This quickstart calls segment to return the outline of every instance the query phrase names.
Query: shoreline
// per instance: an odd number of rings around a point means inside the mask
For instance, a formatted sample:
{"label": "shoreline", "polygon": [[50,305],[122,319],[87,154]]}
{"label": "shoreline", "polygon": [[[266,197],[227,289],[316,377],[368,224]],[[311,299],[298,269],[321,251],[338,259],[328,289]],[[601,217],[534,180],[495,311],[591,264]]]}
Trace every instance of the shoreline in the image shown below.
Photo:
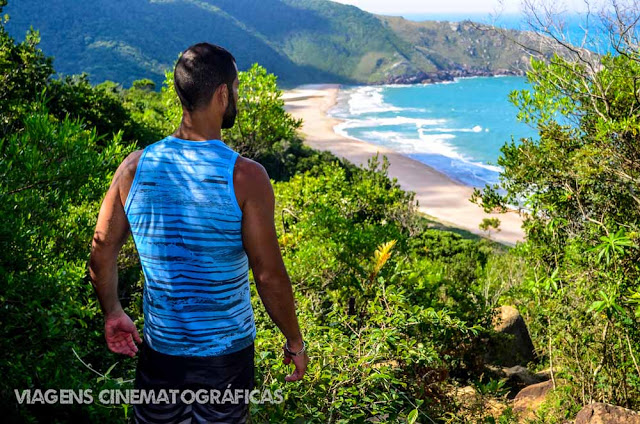
{"label": "shoreline", "polygon": [[[296,118],[302,118],[304,122],[301,131],[304,135],[304,143],[315,149],[328,151],[357,165],[366,165],[368,159],[378,153],[389,158],[389,178],[395,178],[404,190],[414,192],[419,211],[447,225],[511,246],[524,239],[524,233],[521,228],[522,219],[516,211],[503,214],[487,214],[479,207],[468,200],[473,192],[473,188],[456,181],[446,175],[423,163],[385,147],[351,137],[347,137],[337,134],[334,129],[342,121],[328,115],[329,110],[336,104],[340,86],[336,84],[316,84],[300,86],[284,92],[285,109]],[[498,218],[501,223],[499,232],[492,232],[490,237],[477,227],[484,218]]]}
{"label": "shoreline", "polygon": [[459,78],[475,78],[509,76],[525,76],[526,72],[522,71],[505,69],[500,69],[495,71],[491,71],[451,70],[443,70],[427,73],[423,72],[410,76],[400,76],[388,79],[383,83],[388,85],[400,84],[402,85],[407,84],[411,85],[420,84],[432,84],[452,82]]}

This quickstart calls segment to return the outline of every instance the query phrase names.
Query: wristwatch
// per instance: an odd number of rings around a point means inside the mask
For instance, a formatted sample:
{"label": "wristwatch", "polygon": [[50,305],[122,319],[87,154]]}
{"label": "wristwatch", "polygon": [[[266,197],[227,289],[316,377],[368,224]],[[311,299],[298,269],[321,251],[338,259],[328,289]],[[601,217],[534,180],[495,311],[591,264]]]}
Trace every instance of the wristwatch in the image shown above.
{"label": "wristwatch", "polygon": [[286,343],[285,341],[284,350],[291,356],[299,356],[303,355],[306,350],[306,344],[303,340],[301,350],[297,352],[294,352],[290,350],[288,344],[288,340]]}

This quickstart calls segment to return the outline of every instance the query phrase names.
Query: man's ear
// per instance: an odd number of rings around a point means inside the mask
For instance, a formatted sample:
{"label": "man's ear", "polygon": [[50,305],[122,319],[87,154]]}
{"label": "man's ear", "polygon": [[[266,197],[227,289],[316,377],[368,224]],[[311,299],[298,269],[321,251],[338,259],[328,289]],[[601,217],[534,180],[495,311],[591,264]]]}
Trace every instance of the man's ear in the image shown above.
{"label": "man's ear", "polygon": [[225,84],[221,84],[216,90],[215,97],[220,100],[220,104],[223,110],[226,110],[229,100],[228,95],[228,91]]}

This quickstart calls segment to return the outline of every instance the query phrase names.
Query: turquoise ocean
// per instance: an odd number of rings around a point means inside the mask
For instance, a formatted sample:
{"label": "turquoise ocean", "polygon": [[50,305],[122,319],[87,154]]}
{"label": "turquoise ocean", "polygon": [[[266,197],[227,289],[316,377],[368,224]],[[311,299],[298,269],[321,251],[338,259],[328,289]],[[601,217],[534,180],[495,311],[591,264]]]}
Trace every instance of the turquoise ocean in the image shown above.
{"label": "turquoise ocean", "polygon": [[[524,137],[537,137],[535,129],[517,120],[518,109],[509,101],[509,94],[514,91],[530,88],[524,77],[493,77],[465,78],[452,82],[427,85],[347,86],[340,91],[336,105],[329,114],[344,121],[334,129],[339,134],[384,146],[420,161],[457,181],[470,186],[479,187],[498,182],[500,170],[496,163],[502,146],[513,139],[517,142]],[[504,16],[493,22],[485,15],[424,15],[404,16],[415,21],[432,19],[437,20],[460,21],[468,19],[478,22],[491,23],[508,28],[521,29],[525,27],[520,16]],[[569,16],[565,18],[567,39],[579,41],[584,37],[584,24],[582,16]],[[609,49],[605,41],[596,39],[597,29],[592,28],[590,49],[606,53]]]}
{"label": "turquoise ocean", "polygon": [[497,182],[500,170],[496,163],[502,145],[513,137],[518,140],[522,137],[533,137],[536,133],[533,128],[516,120],[517,108],[508,101],[509,92],[527,88],[527,83],[523,77],[482,77],[459,79],[453,82],[424,85],[400,85],[345,87],[340,91],[336,105],[329,114],[344,121],[334,128],[339,134],[384,146],[418,160],[456,180],[467,185],[478,187]]}

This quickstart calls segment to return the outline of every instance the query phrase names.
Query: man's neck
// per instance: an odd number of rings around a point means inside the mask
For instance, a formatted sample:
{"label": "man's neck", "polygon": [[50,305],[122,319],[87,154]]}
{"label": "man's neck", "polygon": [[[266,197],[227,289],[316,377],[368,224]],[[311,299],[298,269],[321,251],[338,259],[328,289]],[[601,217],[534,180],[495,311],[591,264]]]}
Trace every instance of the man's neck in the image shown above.
{"label": "man's neck", "polygon": [[203,119],[197,119],[197,117],[193,117],[185,114],[177,130],[173,134],[174,137],[186,140],[203,141],[217,139],[217,140],[221,139],[221,124],[218,122],[212,122],[211,120]]}

